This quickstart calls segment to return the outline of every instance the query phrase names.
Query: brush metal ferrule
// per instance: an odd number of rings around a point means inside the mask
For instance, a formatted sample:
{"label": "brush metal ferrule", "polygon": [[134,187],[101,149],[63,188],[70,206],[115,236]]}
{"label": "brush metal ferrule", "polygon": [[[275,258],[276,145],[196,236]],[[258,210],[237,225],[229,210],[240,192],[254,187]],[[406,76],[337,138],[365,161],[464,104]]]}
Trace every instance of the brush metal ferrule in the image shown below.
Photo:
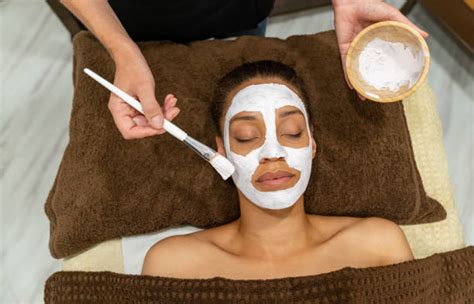
{"label": "brush metal ferrule", "polygon": [[196,140],[188,135],[183,141],[184,143],[198,154],[203,158],[208,161],[210,161],[212,157],[216,154],[216,151],[209,147]]}

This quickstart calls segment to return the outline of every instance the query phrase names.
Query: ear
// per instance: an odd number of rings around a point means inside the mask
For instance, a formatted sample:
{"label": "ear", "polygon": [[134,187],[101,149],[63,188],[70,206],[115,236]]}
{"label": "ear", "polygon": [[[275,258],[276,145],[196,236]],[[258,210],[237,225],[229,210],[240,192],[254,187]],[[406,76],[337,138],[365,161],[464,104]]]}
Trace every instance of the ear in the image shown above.
{"label": "ear", "polygon": [[217,150],[218,153],[225,157],[227,157],[226,154],[224,145],[222,137],[218,136],[215,137],[216,142]]}
{"label": "ear", "polygon": [[316,155],[317,147],[316,141],[314,137],[314,127],[315,126],[311,125],[311,134],[312,150],[312,158],[314,159]]}

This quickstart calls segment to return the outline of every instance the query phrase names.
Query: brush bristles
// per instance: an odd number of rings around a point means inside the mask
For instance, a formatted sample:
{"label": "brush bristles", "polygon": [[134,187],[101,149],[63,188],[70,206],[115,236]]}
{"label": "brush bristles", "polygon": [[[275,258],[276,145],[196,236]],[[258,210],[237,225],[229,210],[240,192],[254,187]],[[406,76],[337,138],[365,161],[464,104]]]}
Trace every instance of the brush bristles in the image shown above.
{"label": "brush bristles", "polygon": [[216,170],[221,176],[224,180],[228,179],[233,173],[235,169],[231,162],[228,159],[217,153],[216,153],[214,157],[210,160],[210,163]]}

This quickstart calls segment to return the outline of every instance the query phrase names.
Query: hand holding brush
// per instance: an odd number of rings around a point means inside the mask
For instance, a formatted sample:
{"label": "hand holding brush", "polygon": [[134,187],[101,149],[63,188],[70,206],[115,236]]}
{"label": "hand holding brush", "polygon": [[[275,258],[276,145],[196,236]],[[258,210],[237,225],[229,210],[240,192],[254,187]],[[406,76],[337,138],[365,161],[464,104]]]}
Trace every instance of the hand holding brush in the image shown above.
{"label": "hand holding brush", "polygon": [[[184,143],[190,148],[211,164],[221,176],[225,180],[231,176],[235,169],[231,162],[211,148],[207,146],[188,135],[188,134],[171,122],[165,119],[162,127],[169,133]],[[135,99],[100,76],[88,68],[84,68],[84,72],[123,100],[142,114],[144,113],[140,102]]]}

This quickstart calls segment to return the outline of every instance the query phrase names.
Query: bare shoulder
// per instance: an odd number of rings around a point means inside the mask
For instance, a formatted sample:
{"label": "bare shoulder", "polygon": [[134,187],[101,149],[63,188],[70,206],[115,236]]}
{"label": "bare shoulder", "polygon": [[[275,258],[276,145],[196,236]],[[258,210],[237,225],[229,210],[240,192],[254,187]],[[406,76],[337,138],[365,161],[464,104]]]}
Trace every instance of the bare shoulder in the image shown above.
{"label": "bare shoulder", "polygon": [[199,231],[192,234],[171,236],[157,242],[148,250],[144,259],[142,271],[142,275],[162,276],[171,277],[188,277],[193,275],[194,271],[198,271],[203,257],[210,249],[210,243],[203,239]]}
{"label": "bare shoulder", "polygon": [[362,245],[362,249],[361,253],[365,255],[371,255],[377,258],[380,265],[393,264],[415,259],[414,258],[409,243],[403,231],[398,224],[390,220],[378,217],[369,217],[353,223],[354,224],[347,228],[346,234],[354,244]]}
{"label": "bare shoulder", "polygon": [[325,234],[328,239],[340,233],[357,222],[364,219],[359,217],[341,216],[325,216],[312,214],[308,216],[309,218],[314,225],[317,226],[320,232]]}

